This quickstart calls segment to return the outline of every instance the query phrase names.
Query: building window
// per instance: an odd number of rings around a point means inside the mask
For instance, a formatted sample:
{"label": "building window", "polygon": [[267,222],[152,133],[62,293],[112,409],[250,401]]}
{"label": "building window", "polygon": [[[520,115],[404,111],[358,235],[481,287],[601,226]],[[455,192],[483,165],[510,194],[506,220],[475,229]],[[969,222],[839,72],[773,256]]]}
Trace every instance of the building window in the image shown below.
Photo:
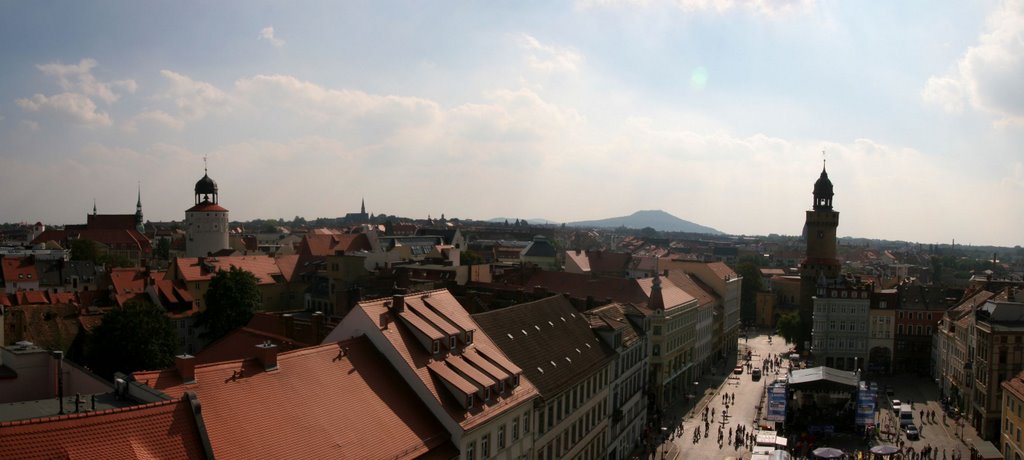
{"label": "building window", "polygon": [[432,343],[432,353],[435,354],[439,353],[440,349],[440,341],[435,339]]}
{"label": "building window", "polygon": [[518,440],[519,434],[519,422],[518,417],[512,420],[512,425],[511,440],[514,442]]}
{"label": "building window", "polygon": [[472,441],[467,445],[465,453],[465,460],[475,460],[475,446],[476,442]]}
{"label": "building window", "polygon": [[530,432],[530,414],[531,413],[527,412],[523,414],[523,430],[524,434]]}
{"label": "building window", "polygon": [[504,449],[505,445],[505,425],[499,426],[497,437],[497,450]]}
{"label": "building window", "polygon": [[483,436],[480,441],[481,455],[482,460],[489,458],[490,450],[490,444],[489,433]]}

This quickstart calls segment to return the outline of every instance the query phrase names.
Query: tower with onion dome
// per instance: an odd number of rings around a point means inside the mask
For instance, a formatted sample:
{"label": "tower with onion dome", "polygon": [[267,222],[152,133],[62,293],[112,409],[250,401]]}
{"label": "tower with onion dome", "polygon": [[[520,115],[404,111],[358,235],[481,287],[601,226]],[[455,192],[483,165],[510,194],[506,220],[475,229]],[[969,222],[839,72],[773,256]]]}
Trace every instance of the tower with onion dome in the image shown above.
{"label": "tower with onion dome", "polygon": [[220,206],[218,202],[218,188],[216,182],[208,176],[205,166],[204,175],[195,185],[195,205],[186,211],[185,225],[186,235],[185,253],[186,257],[204,257],[229,247],[228,210]]}
{"label": "tower with onion dome", "polygon": [[799,312],[803,331],[806,335],[805,339],[810,339],[813,311],[813,300],[821,284],[840,277],[841,267],[837,252],[837,230],[839,223],[839,212],[833,209],[833,187],[823,163],[823,169],[818,179],[814,184],[812,209],[807,211],[804,230],[804,237],[806,241],[806,256],[799,266],[801,279]]}

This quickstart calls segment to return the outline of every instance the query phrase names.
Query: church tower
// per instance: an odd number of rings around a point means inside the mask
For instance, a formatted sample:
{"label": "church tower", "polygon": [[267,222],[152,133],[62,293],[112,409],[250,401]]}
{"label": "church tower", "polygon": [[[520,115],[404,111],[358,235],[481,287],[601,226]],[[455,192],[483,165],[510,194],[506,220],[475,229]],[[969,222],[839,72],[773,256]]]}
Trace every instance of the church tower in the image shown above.
{"label": "church tower", "polygon": [[839,277],[841,265],[837,257],[837,231],[839,220],[839,213],[833,210],[832,203],[834,193],[824,165],[820,176],[814,185],[812,210],[807,210],[805,224],[806,256],[800,265],[801,284],[800,289],[800,303],[799,308],[802,330],[807,335],[802,339],[810,341],[813,311],[813,298],[816,294],[818,283]]}
{"label": "church tower", "polygon": [[203,257],[229,247],[228,228],[228,210],[220,206],[218,202],[218,188],[216,182],[209,177],[204,167],[204,175],[195,185],[195,205],[186,211],[185,225],[186,229],[186,243],[185,247],[186,257]]}
{"label": "church tower", "polygon": [[137,205],[136,209],[135,218],[136,230],[141,233],[145,234],[145,229],[143,221],[143,215],[141,201],[141,184],[139,184],[138,193]]}

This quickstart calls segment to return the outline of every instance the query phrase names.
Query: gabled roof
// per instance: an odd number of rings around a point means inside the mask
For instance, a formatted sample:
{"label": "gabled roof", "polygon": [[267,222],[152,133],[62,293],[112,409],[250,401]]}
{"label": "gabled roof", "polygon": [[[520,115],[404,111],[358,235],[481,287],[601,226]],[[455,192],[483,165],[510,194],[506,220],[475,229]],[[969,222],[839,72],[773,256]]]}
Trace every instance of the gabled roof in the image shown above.
{"label": "gabled roof", "polygon": [[39,282],[39,275],[36,268],[34,257],[3,257],[0,261],[2,268],[3,275],[5,283],[28,282]]}
{"label": "gabled roof", "polygon": [[[446,387],[447,383],[465,392],[480,391],[481,380],[500,378],[523,372],[494,343],[490,337],[447,290],[443,289],[403,296],[405,314],[396,315],[389,307],[394,298],[379,299],[361,302],[355,307],[376,323],[385,325],[379,331],[450,417],[464,429],[468,430],[513,408],[536,395],[536,388],[526,377],[521,378],[518,387],[510,390],[507,384],[505,393],[493,395],[491,401],[475,401],[471,409],[465,409]],[[474,331],[472,342],[462,348],[458,354],[446,352],[431,354],[414,335],[420,332],[439,337],[442,333],[437,327],[454,328]],[[435,321],[440,321],[448,325],[436,325]]]}
{"label": "gabled roof", "polygon": [[15,459],[148,459],[194,459],[206,457],[200,432],[188,400],[176,399],[131,407],[12,422],[0,422],[0,458]]}
{"label": "gabled roof", "polygon": [[968,317],[968,315],[973,313],[978,308],[985,304],[989,299],[995,296],[995,293],[982,290],[965,297],[961,302],[947,311],[947,313],[953,321]]}
{"label": "gabled roof", "polygon": [[108,215],[92,214],[87,214],[87,219],[86,228],[91,229],[120,230],[134,230],[136,226],[136,218],[135,214],[112,214]]}
{"label": "gabled roof", "polygon": [[356,234],[306,234],[300,243],[299,248],[299,254],[304,257],[323,257],[333,255],[338,251],[371,251],[371,247],[369,239],[366,234],[362,233]]}
{"label": "gabled roof", "polygon": [[589,310],[584,313],[585,317],[589,320],[592,328],[596,329],[609,328],[613,330],[621,331],[621,340],[623,346],[628,347],[640,339],[643,331],[636,328],[634,324],[627,319],[627,314],[643,315],[640,311],[628,305],[616,302]]}
{"label": "gabled roof", "polygon": [[557,253],[554,247],[546,238],[540,237],[541,238],[536,238],[525,248],[523,250],[521,254],[524,257],[547,257],[552,258],[556,257]]}
{"label": "gabled roof", "polygon": [[109,275],[115,299],[119,306],[123,306],[128,302],[134,299],[148,301],[145,291],[148,284],[153,283],[155,280],[163,278],[164,272],[155,271],[151,272],[145,269],[139,268],[120,268],[116,267],[111,269]]}
{"label": "gabled roof", "polygon": [[647,304],[647,295],[633,279],[605,277],[597,277],[587,274],[580,274],[564,272],[538,271],[531,274],[522,285],[530,289],[539,286],[555,293],[568,293],[572,296],[578,298],[592,297],[598,300],[611,299],[619,302]]}
{"label": "gabled roof", "polygon": [[233,266],[249,272],[256,276],[258,285],[274,284],[278,282],[275,278],[280,277],[281,281],[286,280],[276,258],[264,255],[256,256],[231,256],[227,257],[205,258],[203,264],[199,264],[199,258],[187,258],[181,257],[174,259],[179,276],[186,282],[208,281],[215,275],[216,271],[223,270],[227,271]]}
{"label": "gabled roof", "polygon": [[565,256],[566,260],[571,260],[579,267],[582,272],[587,273],[591,271],[589,259],[586,252],[581,251],[577,250],[569,250],[565,252]]}
{"label": "gabled roof", "polygon": [[612,274],[615,276],[624,276],[626,271],[629,267],[632,257],[630,253],[607,251],[586,251],[587,256],[591,272],[598,273]]}
{"label": "gabled roof", "polygon": [[720,279],[734,279],[739,275],[734,271],[723,262],[712,262],[707,264],[708,268]]}
{"label": "gabled roof", "polygon": [[712,289],[702,282],[696,276],[686,273],[681,270],[669,270],[667,278],[670,283],[678,287],[695,298],[701,306],[712,304],[716,301],[717,295]]}
{"label": "gabled roof", "polygon": [[522,368],[524,373],[536,386],[542,396],[548,398],[557,396],[561,391],[586,378],[613,358],[615,353],[604,346],[591,329],[589,320],[582,314],[576,311],[567,298],[561,295],[555,295],[540,300],[473,315],[475,319],[500,348],[518,365]]}
{"label": "gabled roof", "polygon": [[255,357],[256,345],[269,342],[277,346],[279,351],[284,352],[306,347],[307,345],[276,334],[269,333],[248,327],[242,327],[236,329],[205,347],[195,355],[196,364],[202,364],[236,360],[241,360]]}
{"label": "gabled roof", "polygon": [[195,384],[183,384],[175,370],[134,373],[134,379],[173,396],[189,391],[195,392],[202,403],[202,412],[214,455],[224,458],[415,458],[436,449],[450,448],[448,433],[419,400],[417,396],[364,335],[351,340],[281,353],[277,357],[278,368],[268,371],[255,359],[240,360],[195,366]]}
{"label": "gabled roof", "polygon": [[[663,279],[661,282],[661,294],[664,302],[665,310],[671,310],[677,307],[692,303],[696,304],[694,296],[680,288],[669,279]],[[654,279],[654,277],[634,280],[647,296],[651,295]]]}

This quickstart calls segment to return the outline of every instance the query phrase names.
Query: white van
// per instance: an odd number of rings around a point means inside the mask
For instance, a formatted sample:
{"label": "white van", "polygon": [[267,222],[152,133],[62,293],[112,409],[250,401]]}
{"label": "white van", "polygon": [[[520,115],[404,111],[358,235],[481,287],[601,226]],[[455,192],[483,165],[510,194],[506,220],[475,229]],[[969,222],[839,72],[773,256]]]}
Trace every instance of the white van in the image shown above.
{"label": "white van", "polygon": [[908,407],[904,407],[900,409],[899,418],[900,426],[902,427],[914,424],[913,415],[913,410]]}

